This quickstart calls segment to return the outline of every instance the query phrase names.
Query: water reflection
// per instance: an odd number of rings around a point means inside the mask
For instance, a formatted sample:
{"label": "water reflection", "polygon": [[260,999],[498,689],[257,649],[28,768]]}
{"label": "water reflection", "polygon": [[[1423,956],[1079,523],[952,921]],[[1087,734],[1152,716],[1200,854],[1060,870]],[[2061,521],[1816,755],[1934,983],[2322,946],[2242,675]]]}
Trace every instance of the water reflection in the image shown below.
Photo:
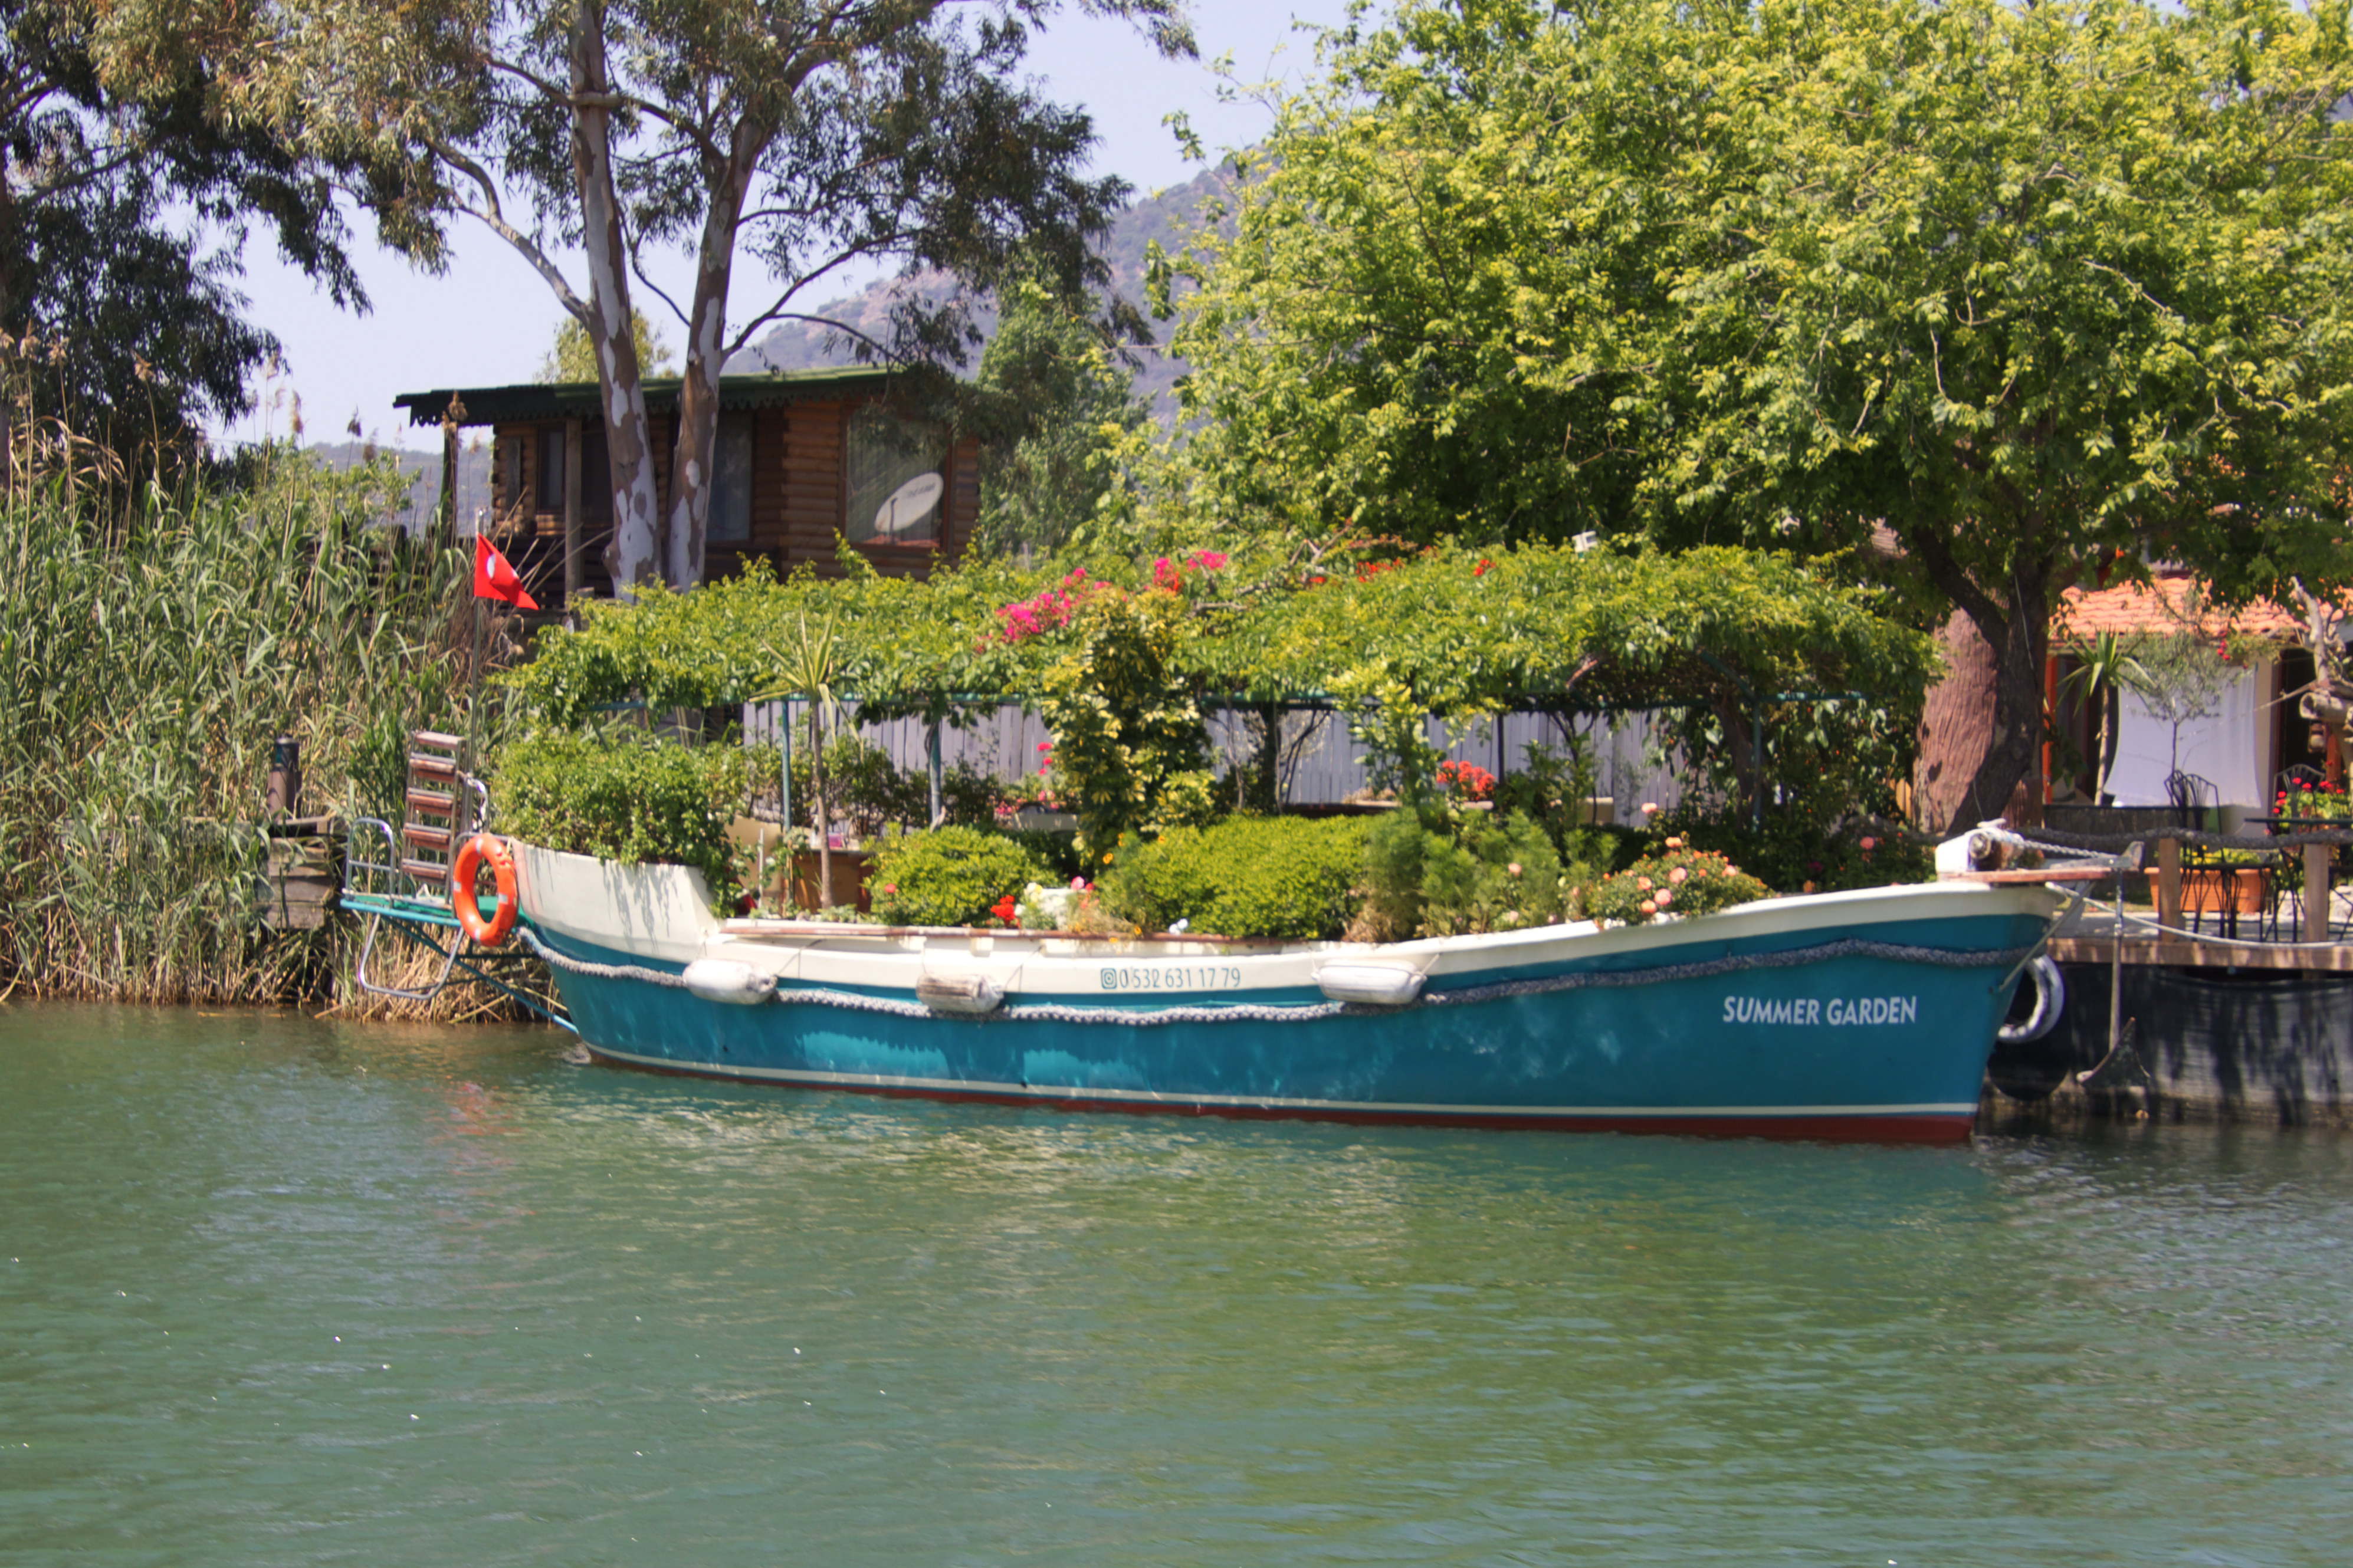
{"label": "water reflection", "polygon": [[1935,1152],[1264,1125],[885,1102],[564,1068],[544,1032],[361,1028],[292,1018],[20,1007],[0,1010],[0,1559],[17,1562],[409,1560],[732,1563],[1541,1561],[2322,1562],[2339,1529],[2353,1387],[2353,1140],[2159,1128]]}

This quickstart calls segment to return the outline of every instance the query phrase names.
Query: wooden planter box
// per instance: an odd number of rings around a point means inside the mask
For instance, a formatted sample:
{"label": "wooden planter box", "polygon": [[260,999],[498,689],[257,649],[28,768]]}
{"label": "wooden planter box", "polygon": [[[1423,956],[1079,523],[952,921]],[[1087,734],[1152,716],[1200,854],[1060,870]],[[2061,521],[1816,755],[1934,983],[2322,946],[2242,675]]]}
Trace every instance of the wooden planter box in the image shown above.
{"label": "wooden planter box", "polygon": [[[2184,913],[2221,913],[2259,914],[2264,910],[2267,892],[2265,871],[2258,867],[2185,868],[2180,873],[2181,908]],[[2146,873],[2151,902],[2158,900],[2159,873],[2152,868]]]}
{"label": "wooden planter box", "polygon": [[[854,907],[861,913],[871,912],[871,899],[867,887],[869,862],[866,852],[837,848],[830,853],[833,902],[836,907]],[[812,848],[794,852],[788,892],[789,901],[804,909],[818,909],[820,866],[819,853]]]}

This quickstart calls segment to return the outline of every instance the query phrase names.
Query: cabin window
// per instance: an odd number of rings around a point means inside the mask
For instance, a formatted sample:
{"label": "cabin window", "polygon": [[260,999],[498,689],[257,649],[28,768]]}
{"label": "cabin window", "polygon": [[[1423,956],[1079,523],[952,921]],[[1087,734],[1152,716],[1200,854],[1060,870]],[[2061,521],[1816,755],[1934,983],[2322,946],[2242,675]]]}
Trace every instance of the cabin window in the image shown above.
{"label": "cabin window", "polygon": [[565,508],[565,433],[562,426],[542,427],[538,433],[538,465],[535,510],[543,513],[561,513]]}
{"label": "cabin window", "polygon": [[583,525],[606,526],[612,522],[612,505],[609,451],[606,430],[601,423],[585,424],[582,430],[581,483],[585,486],[580,502]]}
{"label": "cabin window", "polygon": [[750,543],[751,492],[754,468],[753,421],[746,416],[723,416],[716,435],[706,543],[716,545],[743,545]]}
{"label": "cabin window", "polygon": [[936,545],[940,536],[945,445],[934,432],[871,410],[850,420],[847,435],[847,536],[851,542],[876,545]]}
{"label": "cabin window", "polygon": [[497,436],[497,451],[500,466],[499,483],[501,490],[496,499],[502,514],[514,512],[522,507],[524,489],[524,444],[522,432],[509,428]]}

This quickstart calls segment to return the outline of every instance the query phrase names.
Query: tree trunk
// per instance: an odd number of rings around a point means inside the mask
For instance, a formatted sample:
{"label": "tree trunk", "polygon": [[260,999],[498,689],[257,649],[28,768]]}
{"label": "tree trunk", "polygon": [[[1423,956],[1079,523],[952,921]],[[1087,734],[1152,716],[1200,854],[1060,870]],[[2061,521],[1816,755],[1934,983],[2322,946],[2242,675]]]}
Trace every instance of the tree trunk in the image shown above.
{"label": "tree trunk", "polygon": [[1920,731],[1920,753],[1915,766],[1914,816],[1923,828],[1940,833],[2012,813],[2021,783],[2029,777],[2043,731],[2040,676],[2047,651],[2049,614],[2048,572],[2021,570],[2010,580],[2006,603],[1955,612],[1939,636],[1950,672],[1928,695]]}
{"label": "tree trunk", "polygon": [[[584,221],[583,243],[591,279],[585,327],[598,366],[613,506],[613,539],[605,557],[617,596],[628,600],[660,574],[657,532],[659,512],[640,369],[630,325],[628,258],[611,160],[609,110],[585,103],[573,110],[572,151]],[[573,18],[572,89],[584,100],[610,94],[601,0],[579,0]]]}
{"label": "tree trunk", "polygon": [[727,164],[711,183],[690,319],[666,518],[664,554],[672,585],[684,589],[703,580],[719,412],[719,384],[726,352],[726,316],[737,230],[757,154],[768,137],[762,130],[745,122],[735,127]]}

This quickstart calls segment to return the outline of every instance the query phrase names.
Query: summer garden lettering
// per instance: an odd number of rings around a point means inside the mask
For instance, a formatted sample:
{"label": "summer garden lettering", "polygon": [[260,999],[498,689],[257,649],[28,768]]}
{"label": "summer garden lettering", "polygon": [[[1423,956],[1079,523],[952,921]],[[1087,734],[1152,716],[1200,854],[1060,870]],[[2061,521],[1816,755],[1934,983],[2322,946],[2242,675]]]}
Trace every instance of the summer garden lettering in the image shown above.
{"label": "summer garden lettering", "polygon": [[1893,1026],[1917,1022],[1917,996],[1834,997],[1831,998],[1767,998],[1737,995],[1725,997],[1722,1022],[1729,1024],[1780,1025],[1811,1026]]}

